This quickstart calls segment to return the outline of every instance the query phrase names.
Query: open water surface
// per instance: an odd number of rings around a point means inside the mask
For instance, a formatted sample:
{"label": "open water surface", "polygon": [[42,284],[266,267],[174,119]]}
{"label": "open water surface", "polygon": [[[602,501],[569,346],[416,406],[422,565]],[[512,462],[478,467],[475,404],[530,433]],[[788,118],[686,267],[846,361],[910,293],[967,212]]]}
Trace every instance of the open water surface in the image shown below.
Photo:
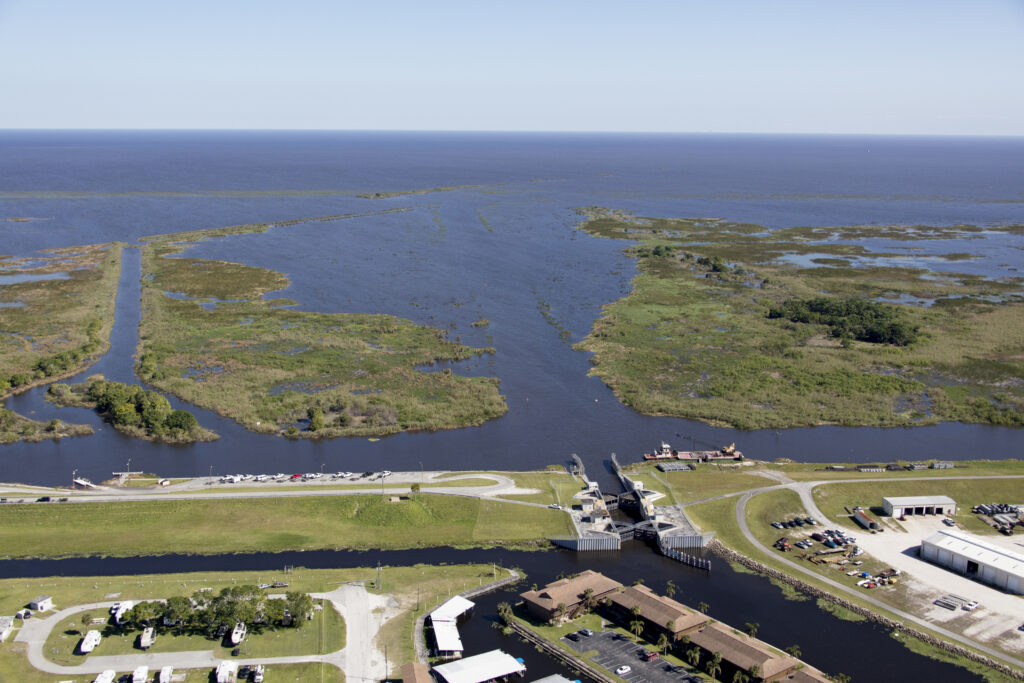
{"label": "open water surface", "polygon": [[[58,409],[42,401],[43,388],[7,400],[8,408],[45,420],[53,416],[96,425],[97,435],[60,443],[19,444],[3,448],[0,480],[66,484],[72,471],[99,480],[126,466],[170,476],[236,472],[391,469],[528,469],[565,461],[577,452],[596,474],[612,451],[628,462],[663,439],[679,446],[715,447],[734,442],[752,458],[816,461],[861,461],[916,457],[1007,457],[1024,452],[1024,431],[953,423],[916,429],[824,428],[743,432],[680,419],[645,417],[620,404],[602,382],[586,376],[589,356],[570,347],[587,333],[603,305],[626,294],[634,270],[620,242],[591,238],[577,231],[576,207],[597,205],[630,210],[639,215],[710,216],[757,222],[770,227],[878,223],[951,225],[1024,222],[1024,140],[1004,139],[831,137],[368,133],[2,132],[0,136],[0,218],[33,218],[27,222],[0,222],[3,252],[25,257],[38,249],[119,240],[172,231],[396,208],[412,211],[276,228],[265,233],[214,240],[190,249],[190,255],[239,261],[283,271],[293,283],[280,293],[308,311],[385,312],[444,328],[470,345],[495,346],[498,353],[452,365],[456,372],[499,376],[509,414],[475,429],[397,435],[381,440],[291,441],[248,433],[229,420],[188,406],[223,439],[187,447],[158,445],[122,437],[84,410]],[[1024,271],[1024,237],[991,233],[973,240],[912,242],[908,258],[967,251],[979,258],[936,266],[1004,277]],[[88,371],[131,382],[138,315],[138,254],[129,248],[119,296],[113,351]],[[482,187],[373,200],[355,194],[461,185]],[[482,315],[492,322],[486,329],[469,326]],[[885,252],[893,246],[881,240],[872,247]]]}

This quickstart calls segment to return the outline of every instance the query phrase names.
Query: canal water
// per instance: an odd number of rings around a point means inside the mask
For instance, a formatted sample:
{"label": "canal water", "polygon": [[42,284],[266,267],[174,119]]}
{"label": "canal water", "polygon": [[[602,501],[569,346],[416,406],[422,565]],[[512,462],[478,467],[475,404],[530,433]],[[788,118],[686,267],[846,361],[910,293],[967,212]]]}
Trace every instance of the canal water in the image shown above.
{"label": "canal water", "polygon": [[[380,440],[292,441],[249,433],[228,419],[184,405],[224,438],[190,446],[168,446],[124,438],[83,410],[55,408],[43,401],[44,388],[9,399],[6,407],[39,418],[93,423],[98,434],[62,443],[17,444],[0,449],[0,480],[68,484],[72,472],[99,480],[126,466],[174,477],[213,473],[383,469],[527,469],[565,462],[576,452],[604,484],[612,483],[604,464],[613,451],[626,463],[665,440],[678,447],[717,447],[734,442],[752,458],[809,461],[881,461],[910,458],[1009,458],[1024,451],[1024,430],[956,424],[900,429],[840,428],[740,431],[672,418],[643,416],[622,405],[602,382],[588,375],[589,357],[571,346],[586,335],[602,306],[628,293],[634,265],[620,252],[625,244],[580,234],[576,207],[598,205],[626,209],[641,215],[713,216],[779,226],[884,223],[949,225],[1024,222],[1024,201],[1012,179],[1024,176],[1024,141],[837,137],[203,133],[4,132],[0,134],[0,217],[36,218],[29,222],[0,222],[1,252],[27,255],[37,249],[118,240],[134,244],[140,236],[162,232],[396,208],[412,210],[332,222],[311,222],[207,242],[190,249],[188,255],[233,260],[283,271],[292,283],[273,295],[295,299],[302,311],[385,312],[444,328],[467,344],[496,347],[497,353],[451,365],[455,372],[498,377],[509,414],[474,429],[396,435]],[[914,240],[908,253],[933,268],[1013,278],[1024,271],[1024,236],[990,233],[974,240]],[[131,382],[139,295],[137,249],[127,249],[112,351],[88,371]],[[462,185],[480,187],[378,200],[359,198],[355,193]],[[978,255],[967,264],[930,257],[955,251]],[[873,239],[868,246],[879,253],[907,247]],[[485,329],[469,325],[482,316],[492,321]]]}
{"label": "canal water", "polygon": [[517,595],[535,583],[542,585],[562,576],[593,568],[627,585],[639,578],[652,589],[663,593],[668,579],[677,585],[676,599],[693,607],[705,601],[712,617],[742,630],[748,622],[759,624],[758,637],[781,649],[797,643],[805,661],[829,674],[846,673],[856,682],[911,680],[925,680],[949,682],[983,680],[965,670],[910,653],[884,629],[873,624],[842,621],[822,612],[813,600],[795,601],[784,599],[782,592],[760,576],[735,571],[724,561],[712,555],[713,569],[710,573],[680,565],[639,542],[629,542],[617,553],[574,553],[569,551],[521,552],[498,549],[458,550],[448,548],[404,551],[354,552],[316,552],[206,556],[175,555],[135,558],[93,558],[58,560],[14,560],[0,562],[0,577],[87,576],[135,575],[149,573],[246,570],[282,570],[285,566],[321,568],[392,566],[416,564],[490,563],[523,569],[527,576],[523,584],[473,599],[477,606],[470,620],[459,630],[469,655],[499,647],[526,661],[529,681],[557,671],[572,679],[578,677],[515,636],[504,636],[497,627],[497,603],[518,601]]}

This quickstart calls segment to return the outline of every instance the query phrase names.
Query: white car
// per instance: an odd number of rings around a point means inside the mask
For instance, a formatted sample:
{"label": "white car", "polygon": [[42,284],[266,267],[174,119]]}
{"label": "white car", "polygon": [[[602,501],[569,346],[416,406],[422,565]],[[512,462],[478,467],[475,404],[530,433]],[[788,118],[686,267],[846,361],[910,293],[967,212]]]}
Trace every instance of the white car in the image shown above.
{"label": "white car", "polygon": [[623,676],[631,672],[631,667],[628,665],[622,665],[615,669],[615,674],[619,676]]}
{"label": "white car", "polygon": [[391,475],[393,473],[390,471],[384,470],[386,471],[381,472],[380,476],[383,478]]}
{"label": "white car", "polygon": [[964,611],[974,611],[980,606],[978,601],[973,600],[961,606]]}

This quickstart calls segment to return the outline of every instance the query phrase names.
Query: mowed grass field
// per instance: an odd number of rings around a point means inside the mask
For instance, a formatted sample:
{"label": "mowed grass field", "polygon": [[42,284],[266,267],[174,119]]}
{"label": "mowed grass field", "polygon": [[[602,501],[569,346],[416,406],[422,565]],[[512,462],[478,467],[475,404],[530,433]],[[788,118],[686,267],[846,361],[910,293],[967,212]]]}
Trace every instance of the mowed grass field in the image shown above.
{"label": "mowed grass field", "polygon": [[0,508],[0,547],[5,558],[98,555],[121,556],[176,553],[278,552],[288,550],[358,548],[409,548],[413,547],[530,544],[552,536],[572,534],[571,522],[564,512],[510,503],[441,495],[419,494],[397,502],[389,502],[389,497],[371,494],[348,496],[325,496],[277,499],[206,500],[30,505],[6,505]]}
{"label": "mowed grass field", "polygon": [[624,468],[631,478],[640,480],[647,489],[667,493],[666,497],[657,501],[656,505],[670,505],[709,498],[714,496],[777,484],[777,481],[756,474],[760,466],[756,465],[740,468],[721,467],[716,464],[699,464],[696,471],[674,472],[662,472],[657,470],[655,464],[640,463]]}

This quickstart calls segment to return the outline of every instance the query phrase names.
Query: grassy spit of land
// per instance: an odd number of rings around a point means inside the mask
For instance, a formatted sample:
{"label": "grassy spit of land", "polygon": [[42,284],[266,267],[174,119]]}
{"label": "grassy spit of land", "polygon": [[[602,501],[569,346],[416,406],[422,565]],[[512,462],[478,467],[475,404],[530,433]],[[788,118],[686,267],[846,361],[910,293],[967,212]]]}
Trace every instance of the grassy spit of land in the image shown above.
{"label": "grassy spit of land", "polygon": [[[0,305],[0,321],[0,398],[78,372],[92,363],[109,348],[109,336],[113,323],[114,305],[120,274],[122,244],[115,243],[47,250],[35,256],[18,259],[5,258],[0,266],[0,278],[12,278],[0,287]],[[0,444],[22,440],[35,441],[72,435],[84,435],[93,432],[87,425],[66,425],[59,420],[43,425],[32,420],[6,413],[0,420]]]}
{"label": "grassy spit of land", "polygon": [[379,435],[408,430],[434,430],[476,425],[504,414],[508,410],[495,378],[457,376],[450,371],[422,372],[417,367],[439,361],[457,361],[495,350],[469,347],[449,340],[446,331],[417,325],[390,315],[306,313],[285,308],[293,301],[264,299],[266,293],[289,285],[285,274],[244,264],[181,257],[186,247],[212,237],[266,230],[266,224],[161,236],[149,240],[143,251],[143,285],[138,372],[148,383],[198,405],[228,416],[255,431],[317,438]]}
{"label": "grassy spit of land", "polygon": [[[625,403],[644,413],[672,415],[743,428],[782,428],[823,424],[905,426],[952,420],[1024,426],[1024,386],[1014,380],[1024,374],[1024,302],[1019,295],[1022,278],[992,280],[969,274],[935,274],[922,269],[892,265],[906,253],[872,253],[857,240],[880,238],[905,242],[962,238],[983,232],[979,227],[863,226],[769,230],[763,226],[712,219],[639,218],[599,209],[588,209],[582,229],[593,235],[634,242],[627,250],[639,266],[630,295],[607,306],[580,348],[594,353],[592,374],[602,377]],[[881,303],[907,329],[914,329],[916,341],[902,346],[831,337],[835,327],[767,317],[773,306],[820,297]],[[1020,225],[993,229],[1017,234]]]}
{"label": "grassy spit of land", "polygon": [[199,554],[245,552],[276,552],[293,550],[371,548],[393,549],[441,546],[546,546],[550,537],[571,534],[574,530],[565,512],[520,504],[449,495],[413,494],[393,503],[390,496],[368,494],[349,496],[314,496],[295,498],[224,499],[0,506],[0,552],[7,558],[100,555],[120,556],[164,554],[169,551]]}

